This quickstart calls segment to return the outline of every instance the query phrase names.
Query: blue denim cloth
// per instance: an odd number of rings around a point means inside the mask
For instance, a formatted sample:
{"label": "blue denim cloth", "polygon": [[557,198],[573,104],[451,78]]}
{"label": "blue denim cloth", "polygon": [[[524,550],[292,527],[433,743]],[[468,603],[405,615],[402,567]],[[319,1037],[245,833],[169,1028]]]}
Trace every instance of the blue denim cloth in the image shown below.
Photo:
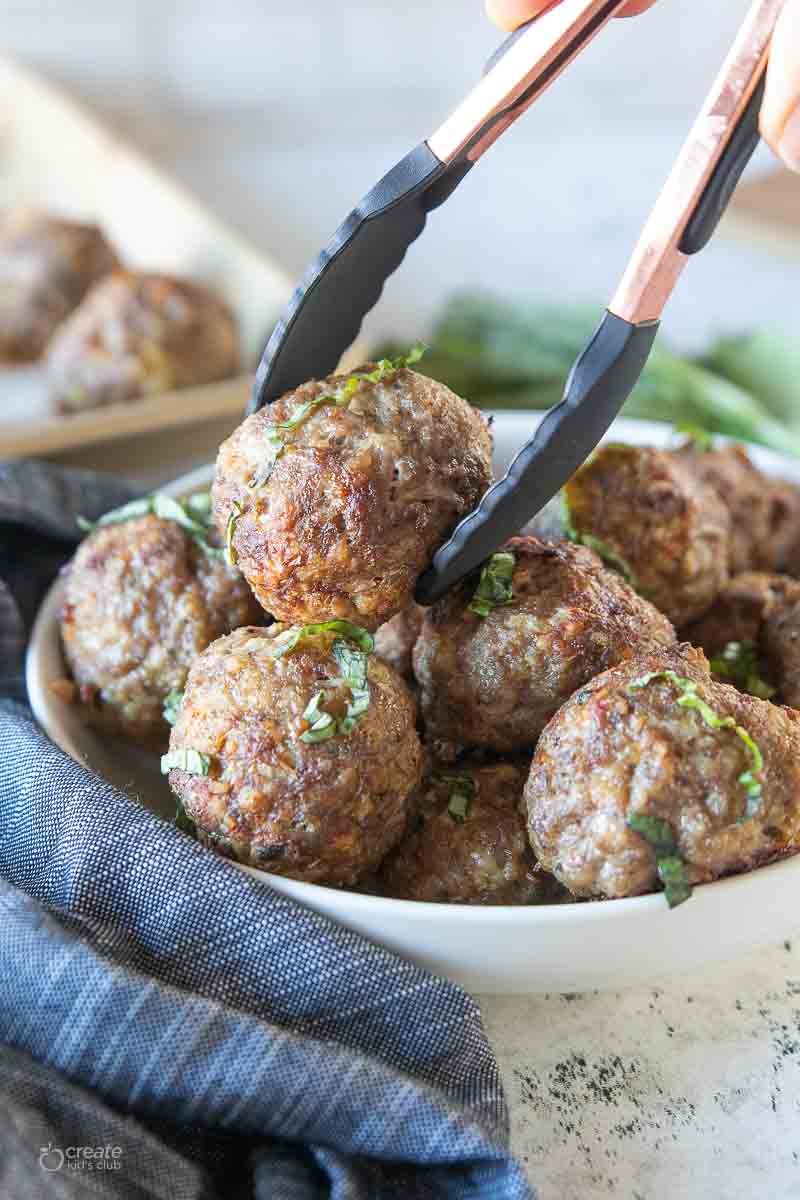
{"label": "blue denim cloth", "polygon": [[[507,1112],[498,1073],[475,1003],[459,990],[289,900],[205,849],[64,755],[40,732],[23,703],[0,701],[0,1044],[0,1196],[10,1200],[87,1194],[171,1200],[244,1197],[421,1200],[432,1196],[518,1200],[531,1194],[521,1169],[509,1155]],[[23,463],[0,471],[0,576],[25,583],[20,606],[10,587],[0,587],[0,678],[6,695],[18,694],[21,641],[34,604],[59,560],[69,554],[74,512],[95,516],[128,496],[126,489],[82,473]],[[115,1147],[117,1168],[78,1169],[66,1151],[85,1146]]]}

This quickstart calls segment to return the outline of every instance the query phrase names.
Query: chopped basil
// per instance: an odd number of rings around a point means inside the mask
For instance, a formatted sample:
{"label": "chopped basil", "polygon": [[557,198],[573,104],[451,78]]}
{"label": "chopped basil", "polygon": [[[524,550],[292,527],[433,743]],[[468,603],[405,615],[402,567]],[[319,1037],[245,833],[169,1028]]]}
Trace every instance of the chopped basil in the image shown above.
{"label": "chopped basil", "polygon": [[177,828],[192,838],[196,838],[196,827],[195,823],[189,816],[186,811],[182,801],[179,797],[177,800],[174,822]]}
{"label": "chopped basil", "polygon": [[210,756],[193,749],[182,748],[161,756],[161,774],[167,774],[173,769],[177,769],[193,775],[207,776],[210,770],[211,760]]}
{"label": "chopped basil", "polygon": [[469,812],[470,807],[477,795],[477,786],[472,775],[466,772],[436,772],[433,777],[434,782],[439,782],[448,785],[449,797],[447,812],[457,824],[464,824]]}
{"label": "chopped basil", "polygon": [[225,558],[228,565],[232,567],[237,565],[237,556],[233,541],[236,524],[243,512],[242,505],[237,501],[233,501],[232,509],[229,515],[226,527],[225,554]]}
{"label": "chopped basil", "polygon": [[770,700],[776,693],[776,689],[772,687],[761,677],[757,646],[753,641],[744,640],[740,642],[731,642],[727,644],[721,655],[712,659],[710,665],[714,674],[730,680],[738,688],[759,699]]}
{"label": "chopped basil", "polygon": [[335,619],[326,622],[289,627],[274,639],[272,653],[274,657],[280,657],[292,651],[306,637],[326,632],[333,632],[339,634],[368,654],[372,652],[374,645],[374,639],[365,629],[345,620]]}
{"label": "chopped basil", "polygon": [[677,842],[672,827],[668,821],[645,814],[633,814],[625,821],[629,829],[643,837],[655,851],[658,874],[664,887],[665,897],[670,908],[675,908],[690,898],[692,889],[686,864],[679,855]]}
{"label": "chopped basil", "polygon": [[161,519],[173,521],[191,535],[193,539],[209,557],[219,557],[223,554],[220,549],[211,545],[209,541],[211,502],[209,492],[193,495],[183,502],[167,495],[156,493],[132,501],[103,515],[95,523],[80,516],[76,518],[78,526],[83,532],[88,533],[105,526],[124,523],[144,516],[153,515]]}
{"label": "chopped basil", "polygon": [[267,425],[265,435],[270,451],[270,457],[256,473],[250,483],[250,488],[257,488],[267,482],[277,461],[283,453],[286,447],[282,434],[296,428],[318,409],[324,406],[346,407],[362,383],[377,383],[403,369],[413,365],[421,359],[427,348],[421,343],[416,343],[406,355],[393,359],[385,358],[379,361],[371,372],[353,373],[331,391],[321,393],[298,405],[287,419]]}
{"label": "chopped basil", "polygon": [[515,564],[515,555],[509,552],[501,552],[493,555],[482,568],[478,585],[472,600],[468,606],[468,610],[482,617],[486,617],[495,608],[510,605],[513,601],[513,575]]}
{"label": "chopped basil", "polygon": [[168,694],[165,699],[163,707],[163,714],[164,718],[169,724],[174,726],[177,720],[180,707],[183,700],[183,692],[174,688]]}
{"label": "chopped basil", "polygon": [[302,734],[300,740],[312,744],[326,740],[337,735],[339,728],[339,723],[333,715],[323,710],[321,706],[325,698],[323,691],[318,691],[307,706],[303,714],[303,719],[310,723],[310,728]]}
{"label": "chopped basil", "polygon": [[656,680],[663,679],[678,687],[683,693],[677,702],[680,707],[696,710],[708,726],[715,730],[731,729],[742,741],[750,754],[752,762],[751,768],[739,776],[738,782],[744,787],[748,798],[747,817],[753,817],[757,811],[762,794],[762,783],[758,777],[763,769],[763,757],[759,747],[749,733],[742,727],[738,725],[733,717],[722,718],[704,701],[697,694],[697,684],[693,681],[679,676],[672,670],[651,673],[629,684],[629,691],[639,690]]}
{"label": "chopped basil", "polygon": [[293,626],[279,634],[273,641],[271,651],[273,657],[278,658],[292,652],[305,638],[321,633],[331,632],[341,635],[334,640],[331,651],[340,669],[341,676],[327,681],[329,687],[338,688],[345,683],[350,693],[344,717],[338,719],[321,708],[326,698],[324,690],[318,691],[312,698],[303,714],[303,719],[311,725],[301,736],[302,741],[312,744],[337,736],[350,734],[360,717],[369,709],[370,691],[367,674],[369,656],[374,648],[374,639],[366,630],[346,620],[336,619],[331,621],[301,626]]}

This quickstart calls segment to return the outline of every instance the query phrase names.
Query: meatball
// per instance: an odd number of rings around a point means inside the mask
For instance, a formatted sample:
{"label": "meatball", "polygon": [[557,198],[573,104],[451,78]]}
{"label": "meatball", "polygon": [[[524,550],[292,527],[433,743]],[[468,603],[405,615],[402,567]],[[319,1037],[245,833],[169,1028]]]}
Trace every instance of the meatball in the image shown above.
{"label": "meatball", "polygon": [[710,486],[730,513],[730,571],[733,576],[750,571],[785,571],[796,560],[795,547],[800,545],[800,489],[785,481],[767,476],[753,464],[743,446],[733,445],[703,453],[690,443],[678,452],[678,456],[704,485]]}
{"label": "meatball", "polygon": [[685,628],[682,636],[694,645],[702,648],[712,661],[714,674],[755,695],[768,699],[776,692],[784,703],[800,709],[800,582],[785,576],[750,571],[733,578],[719,596],[710,612],[700,621]]}
{"label": "meatball", "polygon": [[[184,698],[170,741],[170,783],[203,841],[240,861],[299,880],[351,887],[373,871],[405,832],[422,769],[422,750],[415,728],[415,705],[405,684],[390,667],[368,651],[372,641],[363,629],[338,621],[305,626],[242,629],[215,642],[193,663]],[[367,703],[356,703],[358,693]]]}
{"label": "meatball", "polygon": [[158,749],[166,745],[169,729],[163,715],[164,702],[169,693],[183,688],[192,659],[218,637],[241,625],[258,621],[260,611],[241,575],[210,553],[176,522],[152,515],[99,527],[85,539],[66,570],[61,629],[63,647],[87,721],[100,729]]}
{"label": "meatball", "polygon": [[379,876],[382,894],[401,899],[448,903],[495,905],[522,905],[554,901],[563,894],[553,878],[538,867],[527,838],[520,802],[528,769],[503,763],[448,772],[434,770],[421,793],[418,826],[386,860]]}
{"label": "meatball", "polygon": [[576,896],[618,898],[655,891],[660,877],[667,883],[678,873],[688,886],[746,870],[796,851],[800,825],[800,713],[741,694],[732,687],[713,682],[703,652],[685,645],[640,656],[594,679],[559,711],[540,738],[525,791],[529,834],[539,861]]}
{"label": "meatball", "polygon": [[8,218],[0,231],[0,359],[9,362],[32,361],[40,357],[57,326],[72,312],[92,284],[119,265],[116,255],[99,228],[93,225],[64,221],[35,212],[20,211]]}
{"label": "meatball", "polygon": [[508,543],[501,555],[511,555],[510,602],[490,609],[485,616],[474,610],[483,608],[476,600],[497,556],[485,568],[480,582],[473,576],[443,598],[426,615],[414,652],[414,671],[421,688],[421,707],[426,730],[441,757],[451,760],[465,747],[487,747],[499,753],[531,750],[546,723],[572,693],[597,674],[651,646],[670,645],[676,637],[669,621],[587,548],[569,543],[546,543],[534,538],[515,538]]}
{"label": "meatball", "polygon": [[414,602],[379,628],[375,636],[375,652],[395,669],[403,678],[413,683],[412,655],[414,646],[420,632],[425,610]]}
{"label": "meatball", "polygon": [[369,372],[309,382],[249,417],[219,449],[214,489],[215,513],[219,529],[226,530],[238,563],[262,605],[279,620],[301,622],[325,617],[350,619],[373,631],[409,605],[418,577],[457,521],[474,507],[491,481],[491,438],[484,417],[445,386],[407,368],[384,362]]}
{"label": "meatball", "polygon": [[650,448],[606,444],[566,485],[565,502],[573,536],[596,549],[608,562],[624,573],[630,583],[678,626],[704,615],[728,577],[730,522],[728,511],[710,486],[702,483],[687,463],[677,454]]}
{"label": "meatball", "polygon": [[234,317],[228,307],[202,286],[164,276],[118,271],[94,286],[48,347],[47,363],[57,404],[62,412],[78,411],[131,400],[147,395],[225,379],[238,371],[240,364],[238,333]]}

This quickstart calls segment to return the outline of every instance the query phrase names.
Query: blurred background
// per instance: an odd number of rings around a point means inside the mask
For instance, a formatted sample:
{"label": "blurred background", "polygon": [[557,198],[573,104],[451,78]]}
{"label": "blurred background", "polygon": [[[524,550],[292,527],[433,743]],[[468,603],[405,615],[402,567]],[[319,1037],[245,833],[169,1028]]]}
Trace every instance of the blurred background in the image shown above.
{"label": "blurred background", "polygon": [[[167,167],[296,276],[360,195],[409,148],[433,131],[476,80],[484,60],[502,38],[484,17],[481,0],[294,0],[58,0],[2,0],[0,48],[61,82]],[[614,23],[546,97],[508,133],[429,226],[369,321],[372,336],[409,338],[424,334],[447,293],[468,286],[603,302],[611,292],[688,126],[748,6],[748,0],[664,0],[640,19]],[[692,267],[670,307],[666,329],[683,343],[698,343],[712,330],[734,329],[765,316],[796,318],[800,310],[797,266],[748,238],[721,237]],[[755,170],[770,166],[765,152]]]}
{"label": "blurred background", "polygon": [[[297,278],[351,206],[396,160],[435,129],[478,79],[484,61],[503,38],[484,16],[482,0],[340,0],[294,0],[51,0],[0,0],[0,51],[55,82],[194,193],[280,271],[286,282]],[[749,0],[663,0],[643,18],[614,22],[546,96],[504,137],[429,224],[366,324],[366,345],[405,345],[417,337],[431,339],[449,297],[466,289],[511,297],[512,307],[492,314],[492,338],[514,318],[514,305],[525,305],[522,336],[537,326],[540,305],[600,311],[612,293],[687,130],[749,5]],[[791,396],[765,397],[764,373],[776,359],[771,341],[727,375],[794,429],[792,446],[800,452],[800,182],[779,171],[764,148],[751,167],[736,210],[708,250],[693,261],[666,314],[664,343],[725,373],[731,355],[708,353],[720,336],[781,329],[781,377],[792,382]],[[691,423],[780,444],[781,430],[726,418],[725,411],[750,400],[728,393],[686,407]],[[483,343],[480,381],[441,369],[453,386],[475,386],[472,398],[490,404],[505,385],[500,377],[521,346],[520,336],[487,371]],[[545,407],[554,389],[535,394],[538,359],[515,401]],[[638,406],[639,416],[672,414],[675,386],[667,400]],[[264,335],[277,312],[273,294],[263,304]],[[247,321],[261,321],[260,296],[249,295]],[[685,378],[680,385],[682,397],[705,383]],[[571,336],[561,351],[565,370],[574,348]],[[477,345],[474,320],[461,339]],[[146,220],[158,224],[153,206]]]}

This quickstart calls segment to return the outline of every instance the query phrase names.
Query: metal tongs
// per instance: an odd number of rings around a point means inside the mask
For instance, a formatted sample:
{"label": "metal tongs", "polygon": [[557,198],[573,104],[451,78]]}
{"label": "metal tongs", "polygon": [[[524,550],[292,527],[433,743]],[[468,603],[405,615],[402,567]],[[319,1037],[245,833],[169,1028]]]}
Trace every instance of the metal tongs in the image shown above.
{"label": "metal tongs", "polygon": [[[561,402],[548,413],[529,442],[518,452],[505,477],[487,491],[477,508],[462,520],[418,582],[416,597],[420,604],[431,604],[512,536],[553,497],[595,449],[636,385],[655,341],[662,312],[690,256],[704,248],[711,238],[759,141],[759,117],[771,40],[784,0],[756,0],[690,133],[601,324],[575,363]],[[427,213],[444,202],[484,152],[532,104],[619,10],[626,0],[565,0],[509,37],[488,62],[482,80],[435,134],[399,162],[364,198],[341,225],[292,296],[286,313],[274,329],[258,369],[250,411],[255,411],[309,379],[330,375],[412,243],[424,229]]]}

